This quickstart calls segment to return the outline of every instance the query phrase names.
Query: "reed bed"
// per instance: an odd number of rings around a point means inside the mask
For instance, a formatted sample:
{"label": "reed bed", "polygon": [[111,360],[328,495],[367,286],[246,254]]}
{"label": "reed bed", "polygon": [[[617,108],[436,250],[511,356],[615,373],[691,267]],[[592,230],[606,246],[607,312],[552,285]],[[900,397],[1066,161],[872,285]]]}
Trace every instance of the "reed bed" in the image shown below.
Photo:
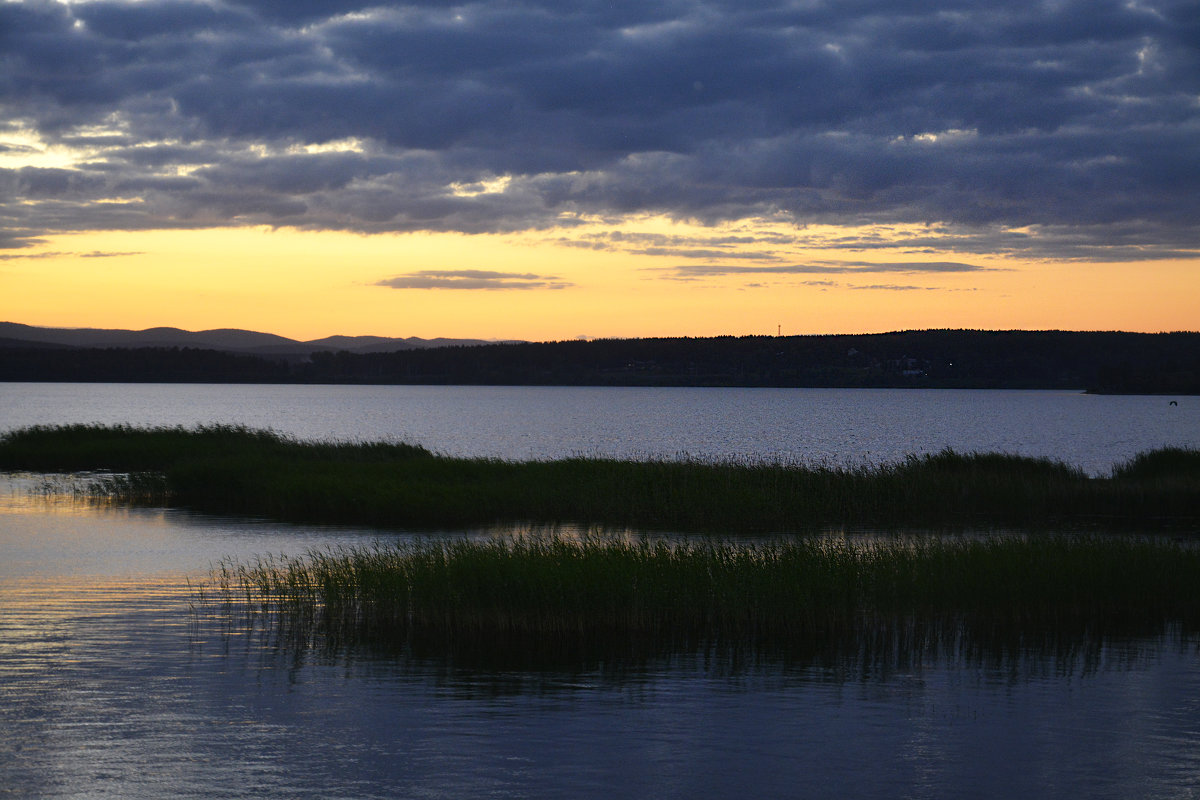
{"label": "reed bed", "polygon": [[525,523],[625,526],[646,529],[727,533],[801,531],[833,524],[879,527],[1008,526],[1051,529],[1072,526],[1193,529],[1200,520],[1200,451],[1174,448],[1145,453],[1102,478],[1091,478],[1076,467],[1048,459],[945,451],[888,464],[839,467],[825,465],[703,461],[691,459],[633,461],[587,458],[524,462],[444,457],[412,444],[299,442],[272,432],[227,426],[149,429],[78,425],[29,428],[0,435],[0,469],[53,471],[102,470],[120,474],[91,482],[97,494],[120,500],[178,505],[209,513],[241,514],[286,520],[406,528]]}
{"label": "reed bed", "polygon": [[266,557],[250,563],[222,562],[205,590],[207,599],[259,610],[288,630],[315,632],[333,641],[400,641],[434,635],[449,641],[530,641],[542,638],[614,641],[635,637],[663,642],[721,642],[762,649],[786,641],[811,641],[897,628],[898,622],[960,636],[964,629],[1034,632],[1095,627],[1145,630],[1175,624],[1195,631],[1200,620],[1200,549],[1175,540],[1105,536],[895,538],[859,541],[806,537],[760,543],[546,537],[486,540],[436,540],[312,551],[301,557]]}

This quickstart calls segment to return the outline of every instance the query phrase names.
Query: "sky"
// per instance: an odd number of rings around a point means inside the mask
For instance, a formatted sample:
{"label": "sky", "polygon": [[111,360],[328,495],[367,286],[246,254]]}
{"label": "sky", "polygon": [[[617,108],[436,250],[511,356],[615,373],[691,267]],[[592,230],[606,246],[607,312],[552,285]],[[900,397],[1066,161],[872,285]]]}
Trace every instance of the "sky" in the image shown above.
{"label": "sky", "polygon": [[254,329],[306,340],[334,334],[548,340],[577,338],[870,332],[918,328],[1200,330],[1200,5],[1193,0],[1005,0],[498,0],[392,3],[363,0],[0,0],[0,320],[55,327]]}

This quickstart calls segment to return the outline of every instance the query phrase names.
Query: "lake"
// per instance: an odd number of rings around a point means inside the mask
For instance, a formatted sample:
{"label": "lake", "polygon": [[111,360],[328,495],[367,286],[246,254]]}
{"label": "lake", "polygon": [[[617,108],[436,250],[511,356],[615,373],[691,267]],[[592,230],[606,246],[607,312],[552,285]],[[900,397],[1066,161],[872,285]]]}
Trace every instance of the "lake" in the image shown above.
{"label": "lake", "polygon": [[[219,559],[427,535],[502,536],[496,531],[390,532],[207,517],[176,510],[112,508],[34,493],[39,476],[0,476],[0,795],[54,798],[265,797],[868,797],[1191,797],[1200,789],[1200,657],[1196,643],[1169,629],[1119,637],[1074,636],[1015,647],[841,651],[800,659],[735,657],[711,652],[653,652],[638,658],[536,658],[510,653],[323,651],[280,641],[263,622],[197,604],[193,587]],[[0,429],[64,422],[123,422],[146,425],[226,422],[270,427],[305,438],[404,439],[457,455],[539,458],[578,454],[874,461],[947,447],[1053,455],[1098,473],[1138,451],[1164,443],[1200,445],[1196,398],[1099,397],[1059,392],[942,392],[703,389],[524,389],[516,387],[307,387],[0,384]]]}
{"label": "lake", "polygon": [[950,448],[1059,458],[1098,475],[1141,451],[1168,444],[1200,446],[1200,397],[1106,396],[1056,391],[779,389],[736,388],[348,386],[0,383],[0,431],[37,424],[92,423],[151,425],[241,424],[272,429],[307,439],[398,440],[419,443],[441,454],[526,460],[585,455],[728,458],[874,463]]}

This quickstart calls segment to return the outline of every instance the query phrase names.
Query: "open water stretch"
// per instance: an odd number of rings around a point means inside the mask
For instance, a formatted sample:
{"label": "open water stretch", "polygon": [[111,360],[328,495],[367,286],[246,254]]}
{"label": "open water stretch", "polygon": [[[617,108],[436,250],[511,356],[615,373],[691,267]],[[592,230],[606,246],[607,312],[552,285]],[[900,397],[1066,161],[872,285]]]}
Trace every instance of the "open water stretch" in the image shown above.
{"label": "open water stretch", "polygon": [[1056,391],[521,387],[350,386],[0,383],[0,431],[38,424],[93,423],[155,425],[237,424],[272,429],[306,439],[396,440],[417,443],[444,454],[526,460],[575,456],[740,458],[848,464],[877,463],[947,448],[1059,458],[1095,474],[1106,473],[1117,462],[1162,445],[1200,446],[1200,397],[1102,396]]}

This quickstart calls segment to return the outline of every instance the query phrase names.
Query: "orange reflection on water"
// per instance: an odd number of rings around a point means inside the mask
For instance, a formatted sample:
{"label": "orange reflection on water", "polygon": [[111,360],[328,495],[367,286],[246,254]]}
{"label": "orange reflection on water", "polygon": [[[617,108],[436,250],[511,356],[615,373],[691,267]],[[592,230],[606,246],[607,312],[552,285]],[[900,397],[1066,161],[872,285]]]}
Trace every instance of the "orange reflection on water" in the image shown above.
{"label": "orange reflection on water", "polygon": [[30,511],[73,514],[91,513],[98,509],[116,509],[122,506],[111,498],[92,492],[91,488],[99,474],[93,473],[6,473],[0,478],[7,486],[0,485],[0,515],[29,513]]}

